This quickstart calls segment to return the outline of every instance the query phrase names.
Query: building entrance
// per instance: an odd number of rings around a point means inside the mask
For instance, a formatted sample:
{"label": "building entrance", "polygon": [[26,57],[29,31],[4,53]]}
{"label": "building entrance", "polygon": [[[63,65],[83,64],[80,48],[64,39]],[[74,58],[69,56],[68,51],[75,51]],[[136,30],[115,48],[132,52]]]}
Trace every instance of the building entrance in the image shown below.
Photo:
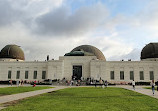
{"label": "building entrance", "polygon": [[79,80],[81,80],[82,74],[82,66],[75,66],[74,64],[73,69],[73,74],[72,79]]}

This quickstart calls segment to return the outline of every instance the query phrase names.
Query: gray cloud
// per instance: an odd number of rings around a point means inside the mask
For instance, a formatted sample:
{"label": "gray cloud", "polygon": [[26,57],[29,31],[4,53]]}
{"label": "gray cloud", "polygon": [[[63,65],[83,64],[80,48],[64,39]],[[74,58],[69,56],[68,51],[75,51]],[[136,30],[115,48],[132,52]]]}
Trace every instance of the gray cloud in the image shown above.
{"label": "gray cloud", "polygon": [[132,59],[130,60],[135,61],[140,60],[140,58],[141,50],[136,48],[134,49],[130,52],[131,53],[125,54],[120,56],[110,57],[107,59],[111,61],[112,59],[112,61],[115,60],[113,61],[118,60],[123,60],[121,59],[126,60]]}
{"label": "gray cloud", "polygon": [[76,11],[75,12],[71,12],[67,7],[61,7],[54,10],[37,18],[35,21],[36,25],[36,27],[34,31],[39,34],[45,34],[61,36],[65,35],[70,36],[75,36],[84,34],[90,32],[88,31],[92,31],[100,25],[102,24],[103,20],[105,20],[108,14],[107,9],[101,4],[97,4],[89,7],[82,7]]}
{"label": "gray cloud", "polygon": [[[27,60],[44,60],[49,53],[50,58],[54,58],[58,59],[58,56],[61,56],[70,51],[75,47],[79,45],[85,44],[89,44],[93,45],[102,50],[108,60],[119,60],[123,59],[127,60],[130,59],[135,60],[139,60],[140,56],[140,49],[133,49],[136,47],[133,45],[128,45],[131,43],[135,44],[142,45],[143,41],[148,42],[152,40],[153,31],[151,36],[150,32],[149,40],[145,41],[144,36],[148,34],[146,33],[150,30],[154,31],[155,35],[155,39],[153,41],[158,40],[157,37],[158,21],[157,23],[158,14],[157,2],[152,4],[144,10],[136,15],[133,15],[130,19],[127,15],[122,15],[120,11],[116,16],[109,17],[108,11],[104,5],[99,3],[92,6],[81,7],[75,11],[66,6],[62,5],[62,0],[44,0],[0,0],[0,28],[1,39],[0,46],[1,48],[8,44],[13,43],[21,46],[24,50]],[[119,25],[127,27],[120,29]],[[45,39],[46,36],[49,36],[50,38]],[[139,36],[141,33],[145,35]],[[61,36],[66,38],[58,38]],[[114,36],[110,35],[114,33]],[[100,35],[105,37],[99,37]],[[67,38],[69,37],[75,37],[73,38]],[[124,41],[119,40],[123,39]],[[109,34],[105,33],[108,32]]]}
{"label": "gray cloud", "polygon": [[16,10],[12,5],[9,0],[1,0],[0,3],[0,26],[4,26],[12,23],[16,21],[20,18],[21,14],[22,14],[20,10]]}
{"label": "gray cloud", "polygon": [[33,20],[34,19],[41,14],[45,13],[49,10],[58,7],[62,2],[62,0],[0,0],[0,27],[8,25],[15,24],[16,22],[20,22],[27,26],[27,27],[31,25]]}

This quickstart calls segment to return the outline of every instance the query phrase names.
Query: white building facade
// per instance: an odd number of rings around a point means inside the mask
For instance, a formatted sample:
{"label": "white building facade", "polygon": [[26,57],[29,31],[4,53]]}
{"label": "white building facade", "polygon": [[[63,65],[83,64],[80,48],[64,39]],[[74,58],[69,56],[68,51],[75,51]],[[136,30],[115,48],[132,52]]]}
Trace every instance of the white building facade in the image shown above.
{"label": "white building facade", "polygon": [[112,83],[119,82],[130,82],[133,80],[140,82],[149,82],[154,79],[156,82],[158,79],[158,62],[156,58],[144,58],[140,61],[108,61],[100,59],[97,58],[99,57],[94,55],[86,56],[81,56],[82,53],[78,52],[74,52],[72,55],[68,56],[63,56],[59,57],[59,60],[37,61],[28,61],[20,60],[13,58],[8,59],[1,57],[0,66],[0,81],[7,80],[23,80],[32,81],[37,80],[42,81],[46,79],[52,79],[50,80],[60,79],[60,80],[64,78],[68,80],[70,80],[75,77],[76,79],[91,78],[95,80],[97,80],[101,79],[106,80]]}

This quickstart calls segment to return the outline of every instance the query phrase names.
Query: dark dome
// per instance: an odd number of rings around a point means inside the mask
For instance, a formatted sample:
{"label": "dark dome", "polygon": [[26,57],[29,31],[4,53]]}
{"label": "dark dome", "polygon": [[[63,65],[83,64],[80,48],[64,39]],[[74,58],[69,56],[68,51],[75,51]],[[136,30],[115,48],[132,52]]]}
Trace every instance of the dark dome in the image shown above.
{"label": "dark dome", "polygon": [[0,57],[1,58],[8,58],[21,60],[25,60],[24,53],[20,47],[21,46],[13,45],[7,45],[1,50]]}
{"label": "dark dome", "polygon": [[141,54],[141,59],[154,58],[158,58],[158,43],[150,43],[148,44],[142,49]]}
{"label": "dark dome", "polygon": [[92,56],[93,55],[97,57],[97,59],[102,60],[106,60],[102,52],[97,48],[93,46],[89,45],[83,45],[79,46],[73,49],[71,52],[80,51],[84,51],[85,52],[85,56]]}

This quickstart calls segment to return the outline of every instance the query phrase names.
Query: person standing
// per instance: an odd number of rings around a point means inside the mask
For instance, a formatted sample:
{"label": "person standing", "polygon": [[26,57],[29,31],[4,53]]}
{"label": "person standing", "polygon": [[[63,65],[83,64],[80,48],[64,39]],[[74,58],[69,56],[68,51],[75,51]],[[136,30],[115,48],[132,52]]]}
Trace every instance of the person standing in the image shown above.
{"label": "person standing", "polygon": [[102,79],[101,78],[99,82],[101,87],[102,87],[103,83]]}
{"label": "person standing", "polygon": [[10,84],[10,79],[8,82],[8,87]]}
{"label": "person standing", "polygon": [[95,79],[95,89],[97,87],[97,83]]}
{"label": "person standing", "polygon": [[36,85],[36,81],[35,79],[33,86],[34,88]]}
{"label": "person standing", "polygon": [[10,84],[12,87],[13,82],[12,84],[12,80],[10,80]]}
{"label": "person standing", "polygon": [[156,86],[157,84],[157,92],[158,90],[158,80]]}
{"label": "person standing", "polygon": [[23,80],[20,81],[21,86],[23,86]]}
{"label": "person standing", "polygon": [[155,90],[155,84],[153,79],[151,85],[153,94],[154,96]]}
{"label": "person standing", "polygon": [[133,79],[132,84],[134,91],[135,89],[135,81]]}
{"label": "person standing", "polygon": [[107,80],[105,80],[104,84],[107,89],[108,84]]}
{"label": "person standing", "polygon": [[17,80],[16,83],[17,86],[19,86],[19,80]]}

